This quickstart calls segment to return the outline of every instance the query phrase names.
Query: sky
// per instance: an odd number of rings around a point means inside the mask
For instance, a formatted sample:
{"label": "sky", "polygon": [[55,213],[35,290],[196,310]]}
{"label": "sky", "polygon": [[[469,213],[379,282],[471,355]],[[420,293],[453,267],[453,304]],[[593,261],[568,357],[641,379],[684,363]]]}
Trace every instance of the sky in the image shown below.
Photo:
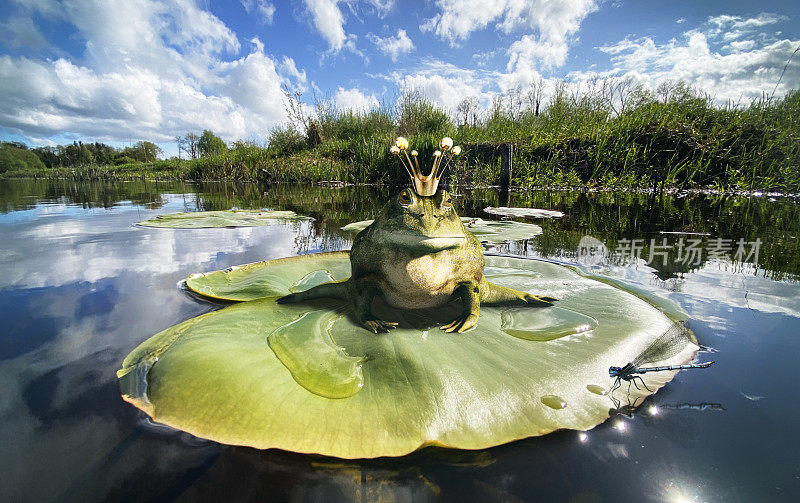
{"label": "sky", "polygon": [[99,141],[120,147],[141,140],[157,142],[169,156],[176,154],[175,136],[209,129],[227,141],[246,140],[264,143],[272,129],[286,123],[284,88],[301,94],[305,104],[332,99],[339,107],[367,110],[380,104],[392,106],[403,89],[415,89],[452,113],[463,98],[475,97],[486,108],[495,96],[542,79],[547,95],[560,79],[578,87],[596,78],[631,78],[654,90],[661,81],[680,79],[710,94],[718,102],[748,103],[753,98],[800,88],[800,52],[793,58],[781,79],[782,70],[800,43],[800,1],[746,1],[505,0],[338,0],[61,0],[0,0],[0,140],[22,141],[32,146]]}

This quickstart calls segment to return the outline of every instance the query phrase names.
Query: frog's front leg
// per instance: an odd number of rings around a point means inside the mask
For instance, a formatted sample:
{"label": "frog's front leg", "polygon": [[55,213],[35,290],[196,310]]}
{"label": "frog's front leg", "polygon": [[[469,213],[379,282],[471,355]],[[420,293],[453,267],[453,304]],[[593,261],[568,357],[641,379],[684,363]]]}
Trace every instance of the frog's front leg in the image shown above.
{"label": "frog's front leg", "polygon": [[453,296],[460,296],[462,303],[462,311],[461,315],[449,323],[439,327],[449,333],[456,332],[461,333],[473,327],[477,322],[479,316],[480,306],[480,300],[479,283],[476,281],[466,281],[459,284],[453,291]]}
{"label": "frog's front leg", "polygon": [[376,295],[380,292],[380,288],[371,276],[365,276],[357,279],[353,278],[350,283],[350,296],[353,300],[355,314],[358,320],[368,329],[376,333],[387,332],[397,327],[398,323],[385,321],[381,320],[374,316],[371,310],[372,303]]}

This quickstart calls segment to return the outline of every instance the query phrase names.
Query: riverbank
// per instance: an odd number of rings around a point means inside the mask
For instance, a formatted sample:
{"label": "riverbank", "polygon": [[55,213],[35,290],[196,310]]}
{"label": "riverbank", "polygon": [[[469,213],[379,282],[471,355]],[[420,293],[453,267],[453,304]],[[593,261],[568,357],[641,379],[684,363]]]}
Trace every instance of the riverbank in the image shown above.
{"label": "riverbank", "polygon": [[296,126],[272,131],[268,148],[240,141],[218,152],[191,160],[174,159],[106,165],[66,165],[67,160],[47,167],[10,167],[2,176],[9,178],[45,178],[75,180],[222,180],[314,184],[333,181],[341,183],[391,185],[404,182],[405,174],[388,148],[397,134],[406,134],[422,160],[429,158],[443,135],[452,136],[465,150],[448,171],[446,183],[462,186],[485,187],[497,184],[500,173],[500,149],[513,144],[511,185],[520,188],[600,188],[646,190],[701,189],[730,192],[754,191],[796,193],[800,187],[800,91],[792,91],[783,99],[757,101],[745,107],[733,106],[718,107],[709,98],[685,93],[660,102],[651,96],[640,97],[615,114],[608,105],[585,96],[559,96],[543,109],[495,109],[489,117],[455,126],[449,116],[421,98],[393,114],[380,108],[363,114],[346,111],[325,112]]}

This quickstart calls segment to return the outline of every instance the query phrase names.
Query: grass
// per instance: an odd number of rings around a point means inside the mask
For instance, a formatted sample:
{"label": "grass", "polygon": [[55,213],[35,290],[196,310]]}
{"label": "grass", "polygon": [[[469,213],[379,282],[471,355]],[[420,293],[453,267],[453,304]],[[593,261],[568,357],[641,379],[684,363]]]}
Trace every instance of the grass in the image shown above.
{"label": "grass", "polygon": [[744,106],[718,106],[709,98],[691,91],[681,83],[661,90],[659,97],[638,87],[616,95],[604,84],[591,89],[569,93],[562,85],[546,105],[523,107],[518,99],[497,100],[483,117],[460,105],[462,125],[455,125],[450,116],[417,94],[405,93],[394,108],[381,107],[365,113],[338,110],[329,102],[318,103],[313,117],[295,116],[293,124],[272,131],[268,148],[240,142],[230,150],[192,160],[172,160],[104,166],[8,169],[4,177],[87,179],[136,179],[239,180],[312,184],[325,181],[355,183],[404,184],[404,173],[388,149],[396,136],[405,135],[422,158],[429,158],[442,136],[452,136],[465,150],[448,174],[450,184],[485,186],[496,184],[499,176],[498,147],[503,143],[514,144],[512,185],[523,188],[556,187],[587,187],[661,189],[666,187],[797,192],[800,187],[800,91],[794,90],[781,99],[761,99]]}

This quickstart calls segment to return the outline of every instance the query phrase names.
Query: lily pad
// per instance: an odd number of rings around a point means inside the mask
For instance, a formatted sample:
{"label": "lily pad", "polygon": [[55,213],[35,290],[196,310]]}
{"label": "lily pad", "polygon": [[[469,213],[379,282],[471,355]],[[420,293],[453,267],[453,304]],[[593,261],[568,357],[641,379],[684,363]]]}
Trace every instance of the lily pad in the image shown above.
{"label": "lily pad", "polygon": [[562,212],[555,210],[540,209],[534,208],[512,207],[489,207],[484,208],[484,212],[491,214],[519,218],[525,217],[532,218],[559,218],[565,216]]}
{"label": "lily pad", "polygon": [[[461,217],[461,219],[467,229],[481,241],[486,242],[499,243],[509,241],[529,239],[542,233],[542,228],[534,224],[510,221],[499,221],[485,220],[474,217]],[[346,225],[341,229],[350,232],[357,233],[369,226],[374,220],[365,220]]]}
{"label": "lily pad", "polygon": [[[346,252],[296,257],[236,268],[240,275],[253,274],[257,282],[239,276],[232,284],[248,286],[247,297],[255,298],[254,285],[260,285],[267,297],[229,306],[170,327],[141,344],[125,360],[119,374],[124,397],[159,422],[223,443],[353,458],[403,455],[428,444],[476,450],[564,428],[586,430],[607,419],[615,406],[597,390],[611,388],[607,367],[626,363],[672,324],[672,320],[649,303],[628,292],[580,274],[577,270],[545,261],[486,256],[487,265],[493,281],[502,284],[525,282],[525,290],[559,298],[558,308],[482,307],[477,327],[461,335],[446,334],[436,327],[455,316],[460,307],[456,302],[434,310],[400,311],[376,301],[373,311],[382,318],[399,322],[399,328],[388,334],[374,335],[353,321],[351,304],[327,298],[300,304],[278,304],[273,301],[315,270],[329,271],[334,278],[349,268]],[[647,385],[654,391],[674,376],[672,371],[644,375]],[[659,364],[679,364],[690,360],[698,347],[688,342],[684,351]],[[631,400],[643,392],[632,390]]]}
{"label": "lily pad", "polygon": [[311,260],[306,256],[291,257],[231,267],[225,270],[193,274],[186,279],[186,287],[196,293],[214,299],[229,301],[246,301],[266,297],[283,296],[295,292],[305,290],[326,282],[347,279],[351,274],[349,253],[345,251],[315,254]]}
{"label": "lily pad", "polygon": [[312,220],[311,217],[303,216],[288,210],[228,210],[226,211],[206,211],[164,214],[136,223],[140,226],[163,228],[185,228],[189,229],[204,228],[248,227],[272,225],[281,221],[291,221]]}

